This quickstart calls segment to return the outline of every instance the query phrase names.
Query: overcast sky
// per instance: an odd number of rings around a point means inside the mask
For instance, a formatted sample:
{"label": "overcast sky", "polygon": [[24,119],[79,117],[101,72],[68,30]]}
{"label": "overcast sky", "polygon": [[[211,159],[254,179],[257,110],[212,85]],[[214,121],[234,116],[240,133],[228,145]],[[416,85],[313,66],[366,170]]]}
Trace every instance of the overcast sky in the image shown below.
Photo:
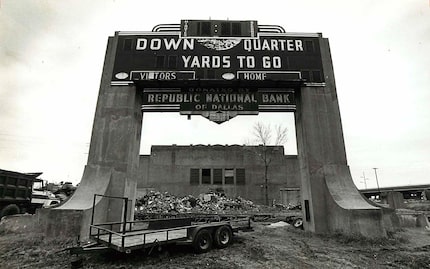
{"label": "overcast sky", "polygon": [[[66,181],[79,182],[87,159],[91,132],[108,35],[112,36],[115,31],[150,31],[156,24],[179,23],[181,19],[210,19],[257,20],[259,24],[283,26],[289,32],[321,32],[330,42],[348,159],[354,181],[359,188],[364,188],[363,174],[367,180],[367,187],[377,187],[373,167],[377,167],[380,186],[390,186],[412,184],[430,184],[430,4],[428,0],[420,0],[300,1],[234,1],[230,0],[206,1],[187,1],[161,0],[155,1],[109,0],[0,0],[0,169],[28,172],[43,172],[43,178],[53,182]],[[286,146],[286,153],[296,153],[293,113],[261,114],[257,116],[239,116],[220,126],[196,115],[190,120],[175,113],[145,113],[143,122],[141,154],[149,154],[150,145],[171,144],[242,144],[248,138],[254,123],[260,121],[285,125],[289,130],[289,141]]]}

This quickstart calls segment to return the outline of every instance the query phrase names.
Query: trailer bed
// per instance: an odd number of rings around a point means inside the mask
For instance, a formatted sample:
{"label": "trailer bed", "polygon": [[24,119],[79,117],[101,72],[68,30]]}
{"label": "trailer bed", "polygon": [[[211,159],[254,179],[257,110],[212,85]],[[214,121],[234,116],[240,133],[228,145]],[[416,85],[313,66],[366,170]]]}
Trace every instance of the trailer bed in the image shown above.
{"label": "trailer bed", "polygon": [[[127,221],[128,203],[131,201],[124,197],[115,197],[95,194],[94,196],[89,236],[92,242],[84,246],[75,247],[70,249],[71,253],[80,253],[103,250],[111,248],[120,252],[130,253],[132,250],[149,248],[160,245],[173,243],[180,244],[192,244],[195,249],[199,252],[204,252],[209,250],[212,246],[212,240],[214,240],[215,245],[220,248],[225,247],[229,244],[234,233],[240,231],[252,231],[250,217],[246,215],[196,214],[193,213],[189,214],[154,216],[150,216],[141,220]],[[123,215],[120,221],[116,222],[100,223],[94,223],[95,207],[96,201],[98,197],[123,200]],[[154,220],[153,217],[163,217]]]}
{"label": "trailer bed", "polygon": [[[240,230],[245,230],[250,227],[249,218],[242,218],[238,219],[225,221],[218,221],[203,223],[192,223],[191,225],[176,227],[161,229],[144,229],[132,230],[132,225],[138,222],[128,222],[130,229],[126,229],[122,232],[117,232],[110,228],[105,228],[99,225],[91,225],[91,232],[90,237],[98,243],[121,252],[129,252],[133,250],[151,247],[155,245],[161,245],[175,242],[182,244],[191,244],[192,240],[191,235],[194,229],[214,228],[226,225],[232,228],[232,231],[236,232]],[[173,219],[163,219],[164,222],[169,222]]]}

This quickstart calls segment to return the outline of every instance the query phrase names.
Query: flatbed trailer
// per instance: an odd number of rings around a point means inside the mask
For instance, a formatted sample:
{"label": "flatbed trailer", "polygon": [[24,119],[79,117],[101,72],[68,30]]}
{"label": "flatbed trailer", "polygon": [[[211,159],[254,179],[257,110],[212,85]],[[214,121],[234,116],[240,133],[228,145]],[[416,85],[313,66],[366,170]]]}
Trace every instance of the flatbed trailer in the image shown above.
{"label": "flatbed trailer", "polygon": [[[187,214],[164,216],[161,218],[132,221],[126,221],[126,215],[124,215],[122,221],[116,222],[93,224],[90,225],[90,239],[94,242],[86,246],[75,247],[70,250],[72,254],[82,253],[107,249],[113,249],[120,252],[127,253],[140,249],[152,248],[167,244],[192,245],[195,251],[199,253],[207,252],[214,246],[218,248],[225,248],[231,243],[233,234],[242,231],[252,231],[251,222],[251,217],[244,215],[195,214]],[[124,212],[127,212],[127,198],[123,198],[125,207]],[[96,197],[101,195],[95,195],[94,202],[95,204]]]}
{"label": "flatbed trailer", "polygon": [[[193,245],[194,249],[198,252],[206,252],[214,245],[219,248],[227,247],[231,242],[233,233],[240,231],[252,231],[250,218],[246,216],[232,216],[228,219],[216,221],[211,215],[208,222],[197,222],[192,218],[177,218],[155,219],[122,223],[111,223],[91,225],[90,229],[91,231],[90,238],[101,245],[114,249],[120,252],[129,253],[134,250],[169,244]],[[114,231],[111,227],[124,224],[128,228],[119,232]],[[161,226],[168,228],[157,229]]]}

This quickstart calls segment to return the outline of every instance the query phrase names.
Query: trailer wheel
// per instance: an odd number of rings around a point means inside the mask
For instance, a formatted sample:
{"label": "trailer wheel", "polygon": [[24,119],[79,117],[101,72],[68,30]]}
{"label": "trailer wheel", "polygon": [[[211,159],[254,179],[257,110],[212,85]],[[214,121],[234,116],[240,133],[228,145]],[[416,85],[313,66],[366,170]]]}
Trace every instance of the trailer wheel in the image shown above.
{"label": "trailer wheel", "polygon": [[298,218],[294,220],[293,225],[295,228],[303,228],[303,220],[300,218]]}
{"label": "trailer wheel", "polygon": [[4,216],[19,214],[20,212],[20,210],[18,206],[14,204],[10,204],[6,206],[0,211],[0,218]]}
{"label": "trailer wheel", "polygon": [[218,228],[217,228],[214,235],[214,239],[215,245],[219,248],[224,248],[228,246],[231,243],[232,239],[232,232],[229,226],[222,226]]}
{"label": "trailer wheel", "polygon": [[212,246],[212,241],[213,241],[212,237],[210,233],[207,229],[203,229],[199,231],[198,231],[194,238],[193,243],[194,250],[198,253],[204,253],[210,250]]}

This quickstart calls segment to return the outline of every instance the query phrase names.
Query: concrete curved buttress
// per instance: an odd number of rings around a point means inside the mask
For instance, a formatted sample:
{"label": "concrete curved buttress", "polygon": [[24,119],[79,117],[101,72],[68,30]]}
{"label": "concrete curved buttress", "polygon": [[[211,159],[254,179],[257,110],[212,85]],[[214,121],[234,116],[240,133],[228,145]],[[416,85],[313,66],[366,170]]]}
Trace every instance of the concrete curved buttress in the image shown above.
{"label": "concrete curved buttress", "polygon": [[89,226],[91,222],[97,223],[121,221],[124,215],[124,200],[98,197],[95,204],[94,216],[92,216],[93,203],[95,194],[119,197],[126,197],[130,200],[128,204],[127,219],[133,219],[136,184],[139,162],[139,156],[142,122],[141,101],[141,93],[133,86],[114,86],[110,84],[117,43],[117,37],[109,37],[94,120],[88,160],[79,186],[71,198],[62,205],[52,209],[44,209],[39,211],[39,221],[43,226],[47,234],[69,236],[75,236],[79,235],[82,240],[89,237]]}

